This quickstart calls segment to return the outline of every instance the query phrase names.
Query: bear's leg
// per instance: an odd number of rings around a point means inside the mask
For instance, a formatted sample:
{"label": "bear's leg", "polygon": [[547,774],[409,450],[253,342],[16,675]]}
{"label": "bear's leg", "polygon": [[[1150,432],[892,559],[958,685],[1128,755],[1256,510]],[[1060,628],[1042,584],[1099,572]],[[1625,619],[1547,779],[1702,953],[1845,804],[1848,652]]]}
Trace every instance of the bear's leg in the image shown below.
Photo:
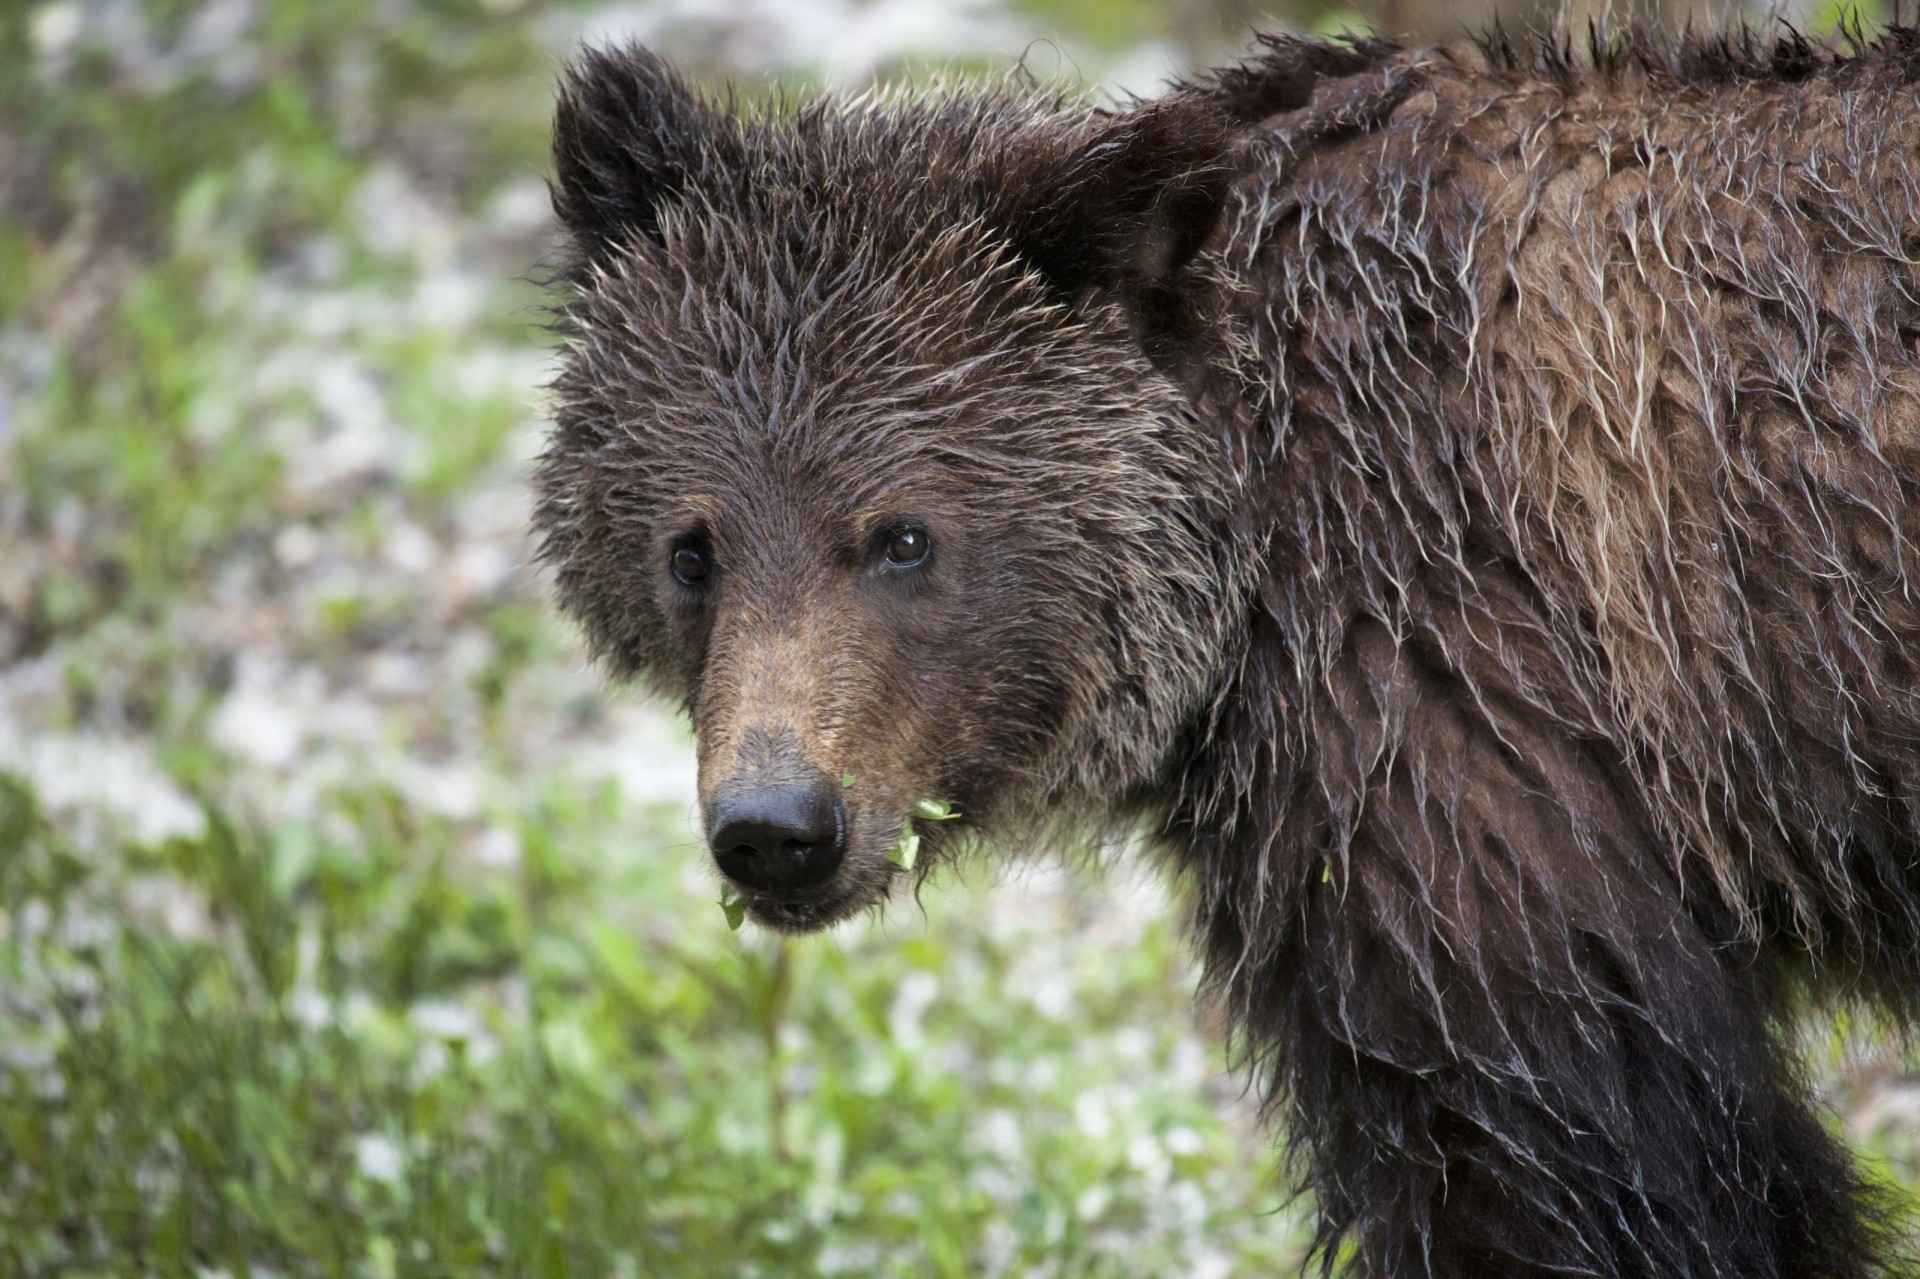
{"label": "bear's leg", "polygon": [[1606,1279],[1839,1279],[1891,1273],[1889,1216],[1840,1143],[1822,1130],[1778,1024],[1779,993],[1709,885],[1682,886],[1672,857],[1603,758],[1557,726],[1511,714],[1494,726],[1484,701],[1406,667],[1397,651],[1343,690],[1351,740],[1321,725],[1318,754],[1272,807],[1264,855],[1213,859],[1205,916],[1211,967],[1254,1047],[1274,1069],[1278,1115],[1324,1214],[1320,1245],[1330,1265],[1350,1242],[1360,1275],[1405,1277],[1602,1276]]}
{"label": "bear's leg", "polygon": [[[1362,1274],[1380,1277],[1582,1275],[1655,1279],[1866,1276],[1886,1273],[1876,1207],[1842,1146],[1823,1131],[1746,978],[1719,970],[1713,952],[1678,919],[1668,935],[1549,937],[1550,920],[1511,921],[1535,949],[1518,964],[1476,956],[1446,957],[1438,935],[1420,939],[1411,917],[1381,918],[1385,900],[1358,901],[1360,889],[1316,922],[1287,1002],[1288,1131],[1303,1153],[1325,1220],[1323,1243],[1351,1234]],[[1486,943],[1497,954],[1509,938]]]}

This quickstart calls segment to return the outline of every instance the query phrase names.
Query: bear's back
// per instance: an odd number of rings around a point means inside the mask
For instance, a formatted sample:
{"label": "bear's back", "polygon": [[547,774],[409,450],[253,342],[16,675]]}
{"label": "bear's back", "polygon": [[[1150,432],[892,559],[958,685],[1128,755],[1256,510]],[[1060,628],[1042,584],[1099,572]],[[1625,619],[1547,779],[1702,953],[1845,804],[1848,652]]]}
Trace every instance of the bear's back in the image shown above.
{"label": "bear's back", "polygon": [[[1886,47],[1841,63],[1798,44],[1716,59],[1697,49],[1652,71],[1631,63],[1536,74],[1494,65],[1482,51],[1387,53],[1256,126],[1220,248],[1236,294],[1241,356],[1274,464],[1265,493],[1274,540],[1268,607],[1308,666],[1337,664],[1361,619],[1428,651],[1467,697],[1511,701],[1604,748],[1664,835],[1747,907],[1777,900],[1799,932],[1871,930],[1840,883],[1836,857],[1907,863],[1920,827],[1920,488],[1920,112],[1909,59]],[[1907,919],[1864,947],[1914,946],[1920,926]]]}

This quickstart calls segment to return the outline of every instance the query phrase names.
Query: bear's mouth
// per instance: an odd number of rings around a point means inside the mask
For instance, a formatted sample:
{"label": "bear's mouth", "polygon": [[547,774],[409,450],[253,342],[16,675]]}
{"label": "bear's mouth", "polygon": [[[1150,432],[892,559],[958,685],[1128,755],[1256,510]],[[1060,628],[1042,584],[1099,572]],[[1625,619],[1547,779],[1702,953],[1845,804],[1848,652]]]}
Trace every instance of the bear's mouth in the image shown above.
{"label": "bear's mouth", "polygon": [[768,895],[747,895],[746,900],[749,918],[762,927],[781,934],[802,935],[822,931],[856,916],[882,899],[850,893],[822,899],[799,901]]}
{"label": "bear's mouth", "polygon": [[846,921],[887,900],[893,881],[903,874],[891,865],[883,865],[882,874],[852,873],[849,867],[831,883],[806,893],[789,894],[767,891],[749,891],[741,894],[749,918],[761,926],[775,932],[795,935],[819,932]]}
{"label": "bear's mouth", "polygon": [[951,827],[928,841],[916,864],[918,869],[903,866],[892,857],[871,849],[850,853],[836,874],[825,883],[807,889],[791,890],[736,888],[739,897],[746,908],[747,917],[768,930],[789,935],[801,935],[826,930],[887,902],[898,884],[917,882],[939,858],[933,847],[953,836]]}

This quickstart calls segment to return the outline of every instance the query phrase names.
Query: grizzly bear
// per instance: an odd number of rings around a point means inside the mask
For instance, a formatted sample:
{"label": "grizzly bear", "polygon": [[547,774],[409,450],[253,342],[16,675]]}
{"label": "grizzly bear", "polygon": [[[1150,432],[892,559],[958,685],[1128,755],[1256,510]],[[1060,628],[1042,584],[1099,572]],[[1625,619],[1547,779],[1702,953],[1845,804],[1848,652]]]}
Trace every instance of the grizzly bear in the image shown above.
{"label": "grizzly bear", "polygon": [[641,48],[584,52],[563,80],[555,125],[555,205],[567,235],[554,431],[537,473],[537,524],[561,600],[615,676],[639,676],[687,709],[698,738],[699,798],[714,862],[755,922],[787,933],[821,929],[899,893],[963,847],[1127,829],[1156,841],[1192,899],[1207,974],[1318,1206],[1317,1258],[1364,1276],[1842,1277],[1910,1272],[1892,1201],[1824,1128],[1790,1047],[1807,1003],[1867,1003],[1901,1022],[1920,1005],[1920,30],[1839,52],[1787,33],[1673,40],[1638,32],[1527,52],[1274,37],[1246,64],[1115,110],[1025,83],[739,107],[704,98]]}

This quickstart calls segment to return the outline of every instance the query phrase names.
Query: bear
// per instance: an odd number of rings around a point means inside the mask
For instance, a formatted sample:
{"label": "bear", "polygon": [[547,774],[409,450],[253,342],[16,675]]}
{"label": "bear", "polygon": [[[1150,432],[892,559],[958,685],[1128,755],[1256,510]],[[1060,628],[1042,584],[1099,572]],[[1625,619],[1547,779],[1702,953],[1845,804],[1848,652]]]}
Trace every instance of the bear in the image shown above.
{"label": "bear", "polygon": [[745,106],[704,96],[643,47],[585,50],[563,75],[553,129],[561,350],[533,517],[558,600],[613,678],[639,680],[685,709],[697,738],[699,805],[713,864],[759,926],[809,933],[886,902],[966,850],[1137,831],[1184,887],[1206,976],[1317,1213],[1314,1259],[1364,1277],[1847,1278],[1915,1272],[1899,1207],[1823,1125],[1792,1043],[1807,1007],[1855,1005],[1908,1024],[1920,987],[1920,30],[1899,26],[1840,49],[1782,30],[1668,37],[1640,28],[1518,49],[1499,38],[1450,48],[1270,35],[1241,64],[1106,107],[1022,79]]}

